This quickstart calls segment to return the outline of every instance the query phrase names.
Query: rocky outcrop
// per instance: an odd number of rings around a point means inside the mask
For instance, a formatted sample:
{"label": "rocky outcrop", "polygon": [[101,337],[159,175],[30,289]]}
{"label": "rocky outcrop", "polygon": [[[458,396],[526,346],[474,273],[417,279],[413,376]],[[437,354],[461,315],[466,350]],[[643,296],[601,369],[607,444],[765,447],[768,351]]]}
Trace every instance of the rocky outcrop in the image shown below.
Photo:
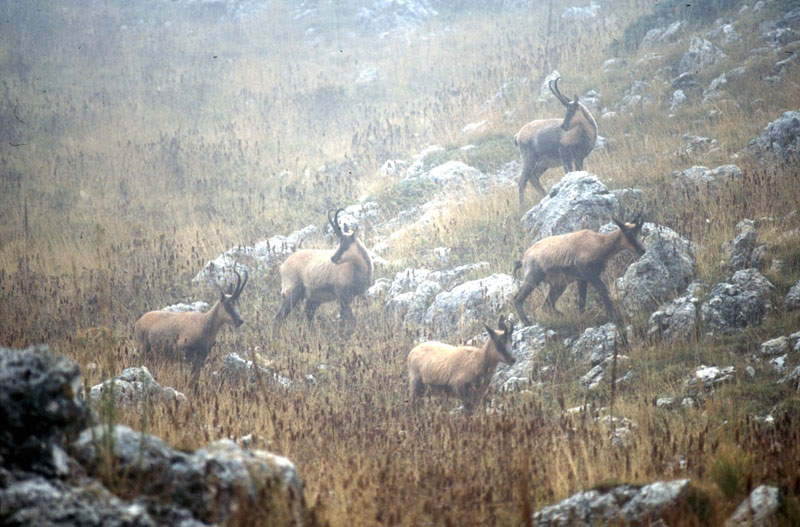
{"label": "rocky outcrop", "polygon": [[784,306],[787,310],[791,310],[800,309],[800,280],[795,285],[791,287],[786,296],[784,302]]}
{"label": "rocky outcrop", "polygon": [[155,437],[135,431],[125,426],[119,425],[110,430],[102,425],[85,430],[73,445],[77,460],[93,475],[103,470],[104,457],[110,455],[114,460],[112,475],[121,485],[139,489],[140,495],[138,502],[150,509],[155,509],[165,500],[173,506],[186,510],[190,517],[208,524],[239,521],[253,514],[266,513],[268,517],[285,518],[284,524],[304,525],[306,513],[303,497],[303,488],[293,464],[288,459],[261,451],[245,451],[229,440],[217,441],[190,454],[174,450]]}
{"label": "rocky outcrop", "polygon": [[[191,453],[170,448],[157,438],[119,425],[92,425],[92,416],[79,394],[81,386],[80,372],[75,362],[54,355],[44,346],[20,351],[0,348],[0,472],[0,515],[3,525],[17,526],[154,527],[199,527],[219,523],[236,524],[255,521],[271,525],[302,526],[310,523],[310,515],[305,505],[303,486],[292,463],[288,459],[265,452],[243,450],[230,440],[222,440]],[[136,376],[131,368],[131,383],[148,384],[141,369]]]}
{"label": "rocky outcrop", "polygon": [[134,407],[140,412],[144,410],[147,404],[154,403],[164,403],[169,404],[186,402],[186,396],[170,387],[163,387],[157,383],[150,372],[145,366],[127,368],[118,376],[107,380],[92,387],[89,393],[89,398],[96,407],[108,402],[109,397],[114,396],[114,403],[120,406]]}
{"label": "rocky outcrop", "polygon": [[699,297],[702,291],[702,285],[695,282],[688,286],[685,294],[662,306],[649,317],[647,327],[647,334],[651,337],[661,337],[669,341],[687,341],[696,335],[699,318],[700,301]]}
{"label": "rocky outcrop", "polygon": [[692,72],[697,73],[715,64],[726,57],[722,50],[707,40],[697,36],[694,36],[691,41],[688,49],[684,54],[678,66],[679,72]]}
{"label": "rocky outcrop", "polygon": [[538,325],[538,324],[514,330],[512,338],[512,353],[516,361],[513,366],[503,362],[499,364],[490,385],[495,389],[510,390],[521,389],[527,387],[534,376],[533,366],[534,360],[547,342],[555,337],[555,333]]}
{"label": "rocky outcrop", "polygon": [[746,269],[735,272],[729,284],[725,282],[714,285],[709,294],[709,299],[701,305],[701,317],[706,331],[712,334],[727,334],[739,332],[749,326],[760,325],[772,306],[768,298],[774,287],[768,280],[755,269]]}
{"label": "rocky outcrop", "polygon": [[0,422],[4,423],[0,430],[0,459],[9,464],[5,469],[19,468],[46,476],[63,476],[69,472],[68,461],[65,449],[69,441],[89,423],[90,415],[84,400],[80,398],[81,380],[79,368],[73,361],[52,354],[46,346],[38,346],[19,351],[0,347]]}
{"label": "rocky outcrop", "polygon": [[656,525],[660,517],[677,507],[685,507],[689,491],[690,481],[685,479],[652,483],[644,486],[622,485],[608,489],[594,489],[580,492],[557,504],[546,507],[533,514],[533,525],[540,527],[554,527],[558,525],[568,525],[572,527],[589,527],[597,525]]}
{"label": "rocky outcrop", "polygon": [[701,388],[706,391],[710,391],[715,387],[721,384],[731,381],[735,372],[735,366],[722,367],[701,365],[695,371],[689,378],[684,381],[684,388],[687,389]]}
{"label": "rocky outcrop", "polygon": [[435,298],[433,302],[426,310],[423,322],[435,338],[462,334],[476,323],[481,321],[486,322],[495,320],[507,305],[516,289],[512,277],[504,274],[495,274],[484,278],[467,282],[457,286],[450,291],[440,292]]}
{"label": "rocky outcrop", "polygon": [[683,20],[675,21],[667,27],[653,28],[646,33],[639,47],[652,47],[666,43],[673,42],[679,38],[687,23]]}
{"label": "rocky outcrop", "polygon": [[592,365],[596,365],[602,362],[607,358],[613,355],[614,349],[621,340],[620,335],[615,324],[609,323],[596,328],[587,328],[570,346],[570,355],[573,360],[590,360]]}
{"label": "rocky outcrop", "polygon": [[777,514],[780,506],[780,490],[776,487],[765,485],[760,485],[753,490],[748,497],[737,508],[729,519],[725,522],[725,527],[770,527],[778,524]]}
{"label": "rocky outcrop", "polygon": [[[286,236],[280,235],[273,236],[267,240],[259,242],[252,246],[239,246],[231,248],[218,256],[215,260],[208,262],[198,274],[193,278],[192,282],[216,293],[218,287],[226,288],[231,284],[235,284],[236,278],[233,272],[234,265],[248,269],[250,272],[257,271],[262,275],[281,263],[285,257],[294,252],[302,241],[319,233],[319,229],[313,224]],[[247,266],[241,262],[251,262]]]}
{"label": "rocky outcrop", "polygon": [[800,111],[787,111],[774,121],[768,124],[760,136],[750,141],[748,148],[757,158],[761,160],[785,163],[795,160],[800,152]]}
{"label": "rocky outcrop", "polygon": [[729,268],[734,271],[749,268],[756,268],[760,267],[766,249],[766,245],[758,245],[758,235],[755,224],[752,220],[743,220],[736,225],[738,233],[734,240],[730,243],[729,248],[730,255]]}
{"label": "rocky outcrop", "polygon": [[728,183],[741,180],[742,176],[742,171],[738,166],[731,164],[719,166],[713,170],[703,166],[693,166],[686,170],[673,172],[671,176],[675,178],[675,184],[679,186],[688,192],[694,192],[697,188],[701,188],[713,190]]}
{"label": "rocky outcrop", "polygon": [[264,380],[273,382],[284,388],[288,388],[294,385],[292,380],[280,375],[271,369],[265,366],[256,364],[251,360],[244,360],[238,353],[234,352],[225,356],[222,365],[222,369],[213,374],[219,378],[234,381],[243,379],[253,381],[259,378]]}
{"label": "rocky outcrop", "polygon": [[624,275],[616,281],[617,293],[623,312],[627,317],[634,318],[653,312],[661,303],[680,291],[684,290],[695,277],[694,245],[671,229],[646,222],[642,228],[643,244],[646,248],[646,253],[628,267]]}
{"label": "rocky outcrop", "polygon": [[610,221],[619,208],[617,199],[596,176],[584,171],[576,171],[567,174],[551,188],[549,193],[523,216],[522,223],[533,235],[532,242],[549,236],[568,233],[583,229],[598,230],[601,226]]}

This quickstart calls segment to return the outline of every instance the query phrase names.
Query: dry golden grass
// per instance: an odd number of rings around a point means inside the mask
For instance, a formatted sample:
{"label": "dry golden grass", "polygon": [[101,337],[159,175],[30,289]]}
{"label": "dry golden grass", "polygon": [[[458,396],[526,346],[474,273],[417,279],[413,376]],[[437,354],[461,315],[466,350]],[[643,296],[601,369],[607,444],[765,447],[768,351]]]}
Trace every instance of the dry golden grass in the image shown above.
{"label": "dry golden grass", "polygon": [[[255,434],[255,446],[288,455],[297,465],[318,518],[331,525],[525,525],[531,511],[588,487],[690,476],[699,490],[680,524],[720,525],[751,487],[763,482],[782,487],[787,526],[800,515],[800,429],[798,395],[761,370],[754,381],[741,374],[698,407],[674,411],[654,407],[656,396],[680,396],[682,382],[698,364],[735,364],[739,373],[761,341],[797,330],[799,315],[775,313],[765,325],[732,339],[701,338],[679,346],[635,341],[628,353],[635,380],[617,392],[613,414],[636,422],[628,447],[616,446],[603,417],[612,401],[609,388],[588,394],[577,381],[586,366],[572,364],[556,341],[537,360],[532,391],[494,396],[491,410],[468,417],[454,411],[455,400],[427,399],[418,412],[408,412],[405,355],[417,341],[413,330],[395,327],[376,303],[356,301],[357,328],[351,339],[340,332],[334,307],[324,306],[311,329],[296,315],[281,329],[271,323],[280,296],[277,273],[250,282],[242,297],[243,328],[224,331],[195,387],[182,365],[141,357],[132,345],[132,324],[145,311],[196,297],[189,280],[220,251],[314,223],[322,226],[326,209],[351,203],[363,194],[388,195],[394,181],[373,176],[385,159],[406,158],[431,142],[449,147],[448,155],[496,167],[517,157],[509,138],[528,120],[559,115],[559,108],[537,102],[539,80],[554,67],[562,73],[565,93],[598,89],[606,106],[620,100],[632,80],[626,75],[603,75],[600,66],[611,52],[604,46],[650,3],[630,0],[614,21],[581,33],[570,32],[556,16],[554,35],[546,43],[544,6],[525,16],[464,14],[451,20],[453,30],[422,39],[356,46],[342,53],[334,42],[311,47],[284,23],[289,7],[277,4],[248,24],[218,23],[197,32],[197,22],[174,17],[167,33],[156,24],[88,39],[66,30],[79,22],[90,27],[117,27],[127,19],[117,6],[84,18],[73,6],[46,14],[57,31],[34,39],[24,33],[1,33],[0,60],[9,73],[2,85],[0,143],[0,344],[19,347],[43,341],[80,363],[89,386],[144,361],[160,383],[188,393],[185,408],[151,407],[146,419],[122,411],[118,418],[182,448],[196,448],[214,439]],[[730,161],[765,124],[800,101],[800,73],[791,69],[778,87],[767,89],[759,74],[768,65],[756,63],[711,120],[706,107],[690,106],[666,118],[670,91],[656,75],[659,61],[640,66],[637,55],[627,57],[631,76],[649,80],[657,104],[598,124],[613,147],[587,157],[586,168],[615,188],[643,188],[648,219],[671,227],[697,244],[698,277],[709,282],[725,276],[723,242],[731,240],[740,219],[768,217],[759,231],[788,269],[770,275],[781,296],[800,275],[797,239],[782,239],[800,220],[786,217],[800,200],[796,167],[762,168],[744,152],[737,161],[746,177],[718,192],[684,192],[673,187],[670,173],[696,165],[716,166]],[[489,261],[491,272],[508,272],[530,242],[519,226],[515,187],[484,194],[465,192],[466,203],[449,209],[429,229],[398,239],[386,256],[394,263],[378,272],[385,276],[405,265],[425,265],[434,246],[452,247],[455,263]],[[223,380],[213,375],[225,353],[249,354],[256,345],[277,372],[295,381],[288,391],[263,378],[252,382]],[[566,320],[540,319],[563,337],[606,320],[591,298],[587,317],[578,317],[569,290],[563,301]],[[475,141],[485,154],[479,161],[456,152],[464,123],[489,120],[491,132]],[[678,155],[684,132],[718,139],[721,150],[692,156]],[[380,89],[354,85],[353,78],[362,66],[379,66],[386,79]],[[484,105],[507,80],[529,78],[529,83],[509,94],[505,108]],[[737,55],[700,77],[703,83],[745,59],[751,36],[746,36]],[[43,24],[33,6],[13,13],[26,24]],[[661,50],[663,63],[681,54],[678,45]],[[779,419],[774,427],[751,419],[771,412]],[[553,168],[542,177],[547,188],[562,176]],[[343,172],[316,170],[325,163],[342,162]],[[588,403],[591,409],[573,414],[566,410]],[[313,387],[302,381],[310,373],[318,380]]]}

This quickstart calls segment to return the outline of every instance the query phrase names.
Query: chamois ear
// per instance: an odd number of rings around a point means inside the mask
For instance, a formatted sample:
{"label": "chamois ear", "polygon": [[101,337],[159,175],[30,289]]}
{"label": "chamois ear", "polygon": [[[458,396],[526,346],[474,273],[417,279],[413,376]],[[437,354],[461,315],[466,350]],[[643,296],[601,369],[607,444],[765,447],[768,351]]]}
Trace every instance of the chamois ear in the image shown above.
{"label": "chamois ear", "polygon": [[573,102],[579,102],[579,96],[576,94],[574,94]]}
{"label": "chamois ear", "polygon": [[615,218],[612,218],[612,220],[620,229],[624,231],[628,229],[627,228],[624,223]]}
{"label": "chamois ear", "polygon": [[495,339],[497,336],[496,332],[491,328],[488,325],[484,324],[484,326],[486,330],[490,337],[490,338]]}
{"label": "chamois ear", "polygon": [[505,320],[502,314],[499,318],[498,321],[498,328],[503,331],[505,332],[507,329]]}

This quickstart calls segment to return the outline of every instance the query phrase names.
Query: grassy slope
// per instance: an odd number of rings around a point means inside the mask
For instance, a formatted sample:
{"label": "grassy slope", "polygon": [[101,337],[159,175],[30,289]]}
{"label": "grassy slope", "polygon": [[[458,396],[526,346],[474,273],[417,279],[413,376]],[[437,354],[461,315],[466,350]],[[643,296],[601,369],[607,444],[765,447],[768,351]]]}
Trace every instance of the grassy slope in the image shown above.
{"label": "grassy slope", "polygon": [[[293,13],[279,5],[243,24],[184,18],[171,5],[143,14],[112,4],[88,13],[69,3],[41,12],[34,3],[0,5],[3,26],[1,121],[0,344],[19,346],[43,340],[82,363],[89,385],[143,360],[132,347],[130,327],[143,311],[192,297],[189,280],[202,265],[225,248],[322,221],[326,209],[368,194],[390,196],[390,182],[372,176],[387,158],[405,158],[430,142],[445,145],[452,156],[489,170],[517,157],[509,138],[529,118],[558,115],[558,108],[534,102],[538,88],[512,92],[507,108],[483,110],[482,105],[507,79],[527,77],[536,85],[551,67],[559,69],[569,92],[597,88],[607,106],[620,99],[634,78],[648,80],[659,104],[601,124],[601,133],[615,141],[611,151],[591,154],[586,166],[614,188],[634,186],[646,191],[648,218],[676,229],[696,243],[699,276],[708,282],[725,277],[723,244],[743,217],[786,217],[800,199],[795,169],[764,170],[745,155],[736,162],[747,172],[743,182],[718,195],[678,193],[668,184],[670,172],[696,164],[724,164],[771,120],[800,101],[799,74],[791,69],[777,90],[759,79],[771,62],[755,63],[731,93],[735,101],[717,105],[721,117],[708,120],[706,107],[690,106],[668,120],[665,109],[671,90],[657,77],[658,61],[642,66],[634,53],[623,75],[602,75],[603,44],[649,7],[633,1],[621,6],[616,19],[581,34],[558,30],[544,50],[545,8],[522,15],[448,14],[453,30],[425,40],[366,43],[341,37],[309,48],[285,20]],[[719,524],[754,483],[779,484],[788,496],[786,514],[798,514],[798,395],[774,384],[774,375],[759,369],[754,380],[740,374],[697,409],[670,411],[654,408],[654,397],[679,394],[681,381],[699,364],[735,364],[741,373],[759,342],[800,327],[798,315],[777,313],[763,326],[731,339],[700,338],[682,346],[640,343],[629,350],[635,381],[616,396],[616,412],[637,422],[630,448],[613,447],[607,428],[583,417],[565,417],[561,410],[588,402],[600,407],[611,402],[608,391],[588,396],[576,382],[584,367],[566,362],[556,344],[542,359],[544,386],[527,393],[494,398],[501,411],[467,419],[447,412],[453,403],[430,400],[416,415],[407,412],[403,359],[415,337],[385,320],[379,305],[357,304],[357,334],[348,340],[337,331],[333,309],[323,308],[317,326],[273,328],[270,321],[278,301],[277,276],[248,285],[242,310],[247,322],[237,333],[225,331],[187,409],[154,408],[146,427],[172,444],[191,448],[220,437],[255,434],[257,446],[284,453],[297,463],[319,517],[333,525],[518,524],[525,512],[587,487],[618,481],[638,483],[674,476],[692,476],[699,490],[692,518]],[[495,271],[506,272],[529,242],[519,228],[515,188],[475,198],[474,207],[460,207],[425,235],[402,240],[387,257],[422,264],[437,245],[453,246],[460,263],[486,259]],[[221,386],[210,374],[226,351],[246,352],[256,345],[282,374],[297,379],[310,372],[320,380],[317,388],[287,393],[267,386]],[[798,217],[764,224],[762,239],[778,243],[771,254],[789,262],[786,272],[767,274],[778,286],[777,302],[800,275],[797,241],[779,242],[781,233],[797,227]],[[700,74],[701,85],[742,61],[757,44],[756,19],[742,19],[743,40],[724,63]],[[693,158],[675,155],[684,132],[717,138],[721,150]],[[457,153],[463,124],[486,118],[493,128],[471,153]],[[148,364],[160,383],[189,391],[187,374],[174,364]],[[567,305],[567,321],[543,320],[565,332],[602,322],[602,312],[594,307],[583,320]],[[356,86],[352,81],[360,68],[375,65],[385,72],[382,89]],[[356,165],[351,178],[315,171],[320,165],[347,157]],[[747,417],[785,411],[779,427],[767,428]],[[679,44],[658,49],[663,61],[674,61],[683,50]],[[685,470],[673,470],[677,454],[687,459]],[[549,186],[561,175],[553,169],[543,178]],[[122,415],[129,424],[143,426],[137,417]]]}

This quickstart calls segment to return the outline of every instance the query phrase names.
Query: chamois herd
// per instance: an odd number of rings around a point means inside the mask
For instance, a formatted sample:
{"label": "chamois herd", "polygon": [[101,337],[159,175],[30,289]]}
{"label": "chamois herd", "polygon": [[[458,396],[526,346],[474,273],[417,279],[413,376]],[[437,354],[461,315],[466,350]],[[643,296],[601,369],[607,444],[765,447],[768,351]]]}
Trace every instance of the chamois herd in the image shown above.
{"label": "chamois herd", "polygon": [[[532,325],[524,310],[525,299],[543,282],[550,286],[543,308],[557,316],[556,302],[569,284],[575,281],[578,285],[578,311],[583,314],[589,283],[596,290],[610,318],[618,324],[621,320],[600,277],[609,259],[619,251],[630,250],[640,257],[645,251],[640,239],[643,221],[640,214],[631,224],[614,219],[618,230],[605,234],[585,230],[549,237],[534,243],[514,265],[514,275],[523,268],[522,283],[513,298],[513,307],[520,322],[525,326]],[[373,263],[368,251],[357,236],[358,227],[346,233],[338,219],[343,208],[328,213],[328,222],[338,240],[337,249],[302,249],[291,254],[280,266],[282,304],[273,318],[276,325],[282,323],[296,305],[305,299],[305,315],[310,325],[321,303],[336,301],[347,333],[354,329],[355,317],[350,305],[355,297],[364,294],[373,282]],[[406,355],[411,404],[427,391],[455,394],[469,412],[482,401],[495,369],[500,362],[515,363],[512,348],[514,325],[501,316],[496,330],[484,324],[489,339],[483,347],[457,346],[435,341],[422,342]],[[239,327],[243,322],[237,305],[248,278],[233,269],[238,283],[226,292],[221,290],[218,301],[205,313],[152,311],[142,316],[135,324],[135,340],[140,353],[188,362],[196,375],[214,346],[217,334],[224,325]],[[518,185],[519,203],[523,208],[525,186],[530,182],[541,195],[546,194],[538,178],[549,168],[562,164],[566,172],[582,168],[584,159],[594,147],[597,135],[597,124],[589,111],[575,96],[571,101],[560,93],[557,79],[549,83],[550,90],[566,110],[564,118],[535,120],[523,126],[514,138],[524,163]]]}

